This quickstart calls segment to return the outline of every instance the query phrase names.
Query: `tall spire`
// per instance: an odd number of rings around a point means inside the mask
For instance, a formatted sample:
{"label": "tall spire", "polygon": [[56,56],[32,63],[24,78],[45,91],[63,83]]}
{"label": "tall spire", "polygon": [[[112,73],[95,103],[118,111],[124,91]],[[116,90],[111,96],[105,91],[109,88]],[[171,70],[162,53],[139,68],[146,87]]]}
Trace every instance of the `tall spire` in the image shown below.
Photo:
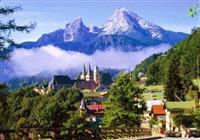
{"label": "tall spire", "polygon": [[82,74],[86,75],[86,71],[85,64],[83,64],[83,69]]}
{"label": "tall spire", "polygon": [[91,68],[89,63],[88,72],[91,73]]}
{"label": "tall spire", "polygon": [[82,73],[80,78],[81,80],[85,80],[86,76],[86,71],[85,64],[83,64],[83,68]]}
{"label": "tall spire", "polygon": [[85,113],[83,112],[87,112],[87,108],[85,102],[84,97],[83,97],[80,104],[79,108],[80,110],[80,114]]}
{"label": "tall spire", "polygon": [[86,77],[86,81],[90,81],[93,80],[93,71],[91,70],[90,63],[88,66],[88,71]]}
{"label": "tall spire", "polygon": [[94,68],[94,72],[98,72],[98,67],[97,64]]}
{"label": "tall spire", "polygon": [[80,110],[85,110],[86,109],[84,97],[83,97],[80,104]]}
{"label": "tall spire", "polygon": [[99,73],[98,67],[97,64],[94,68],[94,74],[93,72],[94,77],[93,75],[94,79],[94,80],[96,84],[100,84]]}

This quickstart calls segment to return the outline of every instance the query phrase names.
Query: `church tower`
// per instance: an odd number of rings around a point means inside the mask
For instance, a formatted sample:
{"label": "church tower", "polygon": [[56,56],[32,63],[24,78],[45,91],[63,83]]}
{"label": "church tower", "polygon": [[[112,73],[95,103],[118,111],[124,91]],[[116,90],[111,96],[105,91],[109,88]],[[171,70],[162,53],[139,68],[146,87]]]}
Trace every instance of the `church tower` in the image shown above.
{"label": "church tower", "polygon": [[95,66],[93,75],[95,83],[98,84],[100,84],[99,72],[99,68],[96,66]]}
{"label": "church tower", "polygon": [[80,110],[80,114],[82,114],[88,111],[87,110],[87,109],[84,98],[82,98],[79,108]]}
{"label": "church tower", "polygon": [[86,80],[86,72],[85,65],[84,63],[82,73],[80,77],[81,80]]}
{"label": "church tower", "polygon": [[93,79],[93,73],[91,69],[90,65],[89,63],[88,70],[86,77],[86,81],[92,81]]}

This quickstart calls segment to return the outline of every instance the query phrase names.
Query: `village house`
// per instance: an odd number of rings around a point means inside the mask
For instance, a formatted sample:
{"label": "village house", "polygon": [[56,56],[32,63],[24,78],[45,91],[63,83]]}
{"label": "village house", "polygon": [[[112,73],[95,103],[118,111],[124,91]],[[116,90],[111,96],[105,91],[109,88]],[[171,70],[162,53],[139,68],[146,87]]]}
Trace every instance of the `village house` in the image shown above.
{"label": "village house", "polygon": [[163,110],[156,106],[163,106],[164,104],[163,100],[147,100],[146,103],[146,108],[147,108],[143,115],[144,117],[144,119],[142,125],[143,128],[149,128],[150,126],[149,127],[149,122],[151,119],[155,119],[159,121],[159,120],[163,118],[158,116],[161,115],[163,115]]}
{"label": "village house", "polygon": [[176,101],[178,102],[169,101],[165,102],[166,110],[166,130],[168,131],[172,130],[176,130],[177,129],[173,121],[173,117],[177,114],[191,114],[195,111],[196,107],[196,105],[195,100],[191,100],[193,101]]}
{"label": "village house", "polygon": [[85,103],[85,99],[84,98],[81,100],[80,107],[80,113],[86,113],[87,117],[86,120],[93,123],[93,127],[100,127],[101,123],[101,118],[103,117],[105,108],[104,105],[99,102],[94,101],[88,104]]}
{"label": "village house", "polygon": [[137,77],[138,77],[140,84],[141,84],[145,85],[147,80],[148,80],[148,78],[143,72],[139,72]]}
{"label": "village house", "polygon": [[158,131],[162,136],[166,130],[166,111],[164,107],[164,104],[159,104],[161,105],[153,105],[152,108],[150,115],[151,113],[151,119],[153,119],[156,123],[157,121],[157,127],[159,131]]}

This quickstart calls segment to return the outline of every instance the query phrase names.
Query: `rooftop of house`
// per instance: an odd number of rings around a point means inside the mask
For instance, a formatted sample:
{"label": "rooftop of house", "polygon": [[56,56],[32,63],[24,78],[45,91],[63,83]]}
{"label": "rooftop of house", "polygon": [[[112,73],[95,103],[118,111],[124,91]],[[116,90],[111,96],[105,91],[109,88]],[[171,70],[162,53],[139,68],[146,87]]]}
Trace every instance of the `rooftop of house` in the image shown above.
{"label": "rooftop of house", "polygon": [[87,81],[81,80],[77,80],[76,82],[75,80],[74,87],[81,89],[83,89],[94,90],[97,86],[97,84],[93,81]]}
{"label": "rooftop of house", "polygon": [[155,115],[165,115],[164,105],[154,105],[153,104],[151,113]]}
{"label": "rooftop of house", "polygon": [[146,100],[147,111],[150,112],[151,112],[153,104],[154,105],[160,105],[164,104],[162,100],[148,100],[147,102]]}
{"label": "rooftop of house", "polygon": [[104,106],[101,104],[90,104],[92,105],[87,105],[87,107],[90,111],[99,112],[104,110]]}
{"label": "rooftop of house", "polygon": [[72,84],[72,81],[69,76],[65,75],[55,75],[52,79],[49,84],[63,85]]}
{"label": "rooftop of house", "polygon": [[191,100],[193,101],[168,101],[165,103],[166,107],[168,110],[179,109],[194,109],[196,107],[195,100]]}

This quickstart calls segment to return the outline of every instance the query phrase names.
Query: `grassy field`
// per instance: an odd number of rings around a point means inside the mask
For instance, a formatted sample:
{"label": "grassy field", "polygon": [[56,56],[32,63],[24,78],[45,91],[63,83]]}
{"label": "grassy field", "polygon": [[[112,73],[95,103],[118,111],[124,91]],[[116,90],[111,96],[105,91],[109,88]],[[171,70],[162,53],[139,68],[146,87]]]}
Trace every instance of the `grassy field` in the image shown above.
{"label": "grassy field", "polygon": [[85,98],[86,97],[98,97],[102,95],[98,92],[92,92],[86,91],[88,92],[83,92]]}
{"label": "grassy field", "polygon": [[150,100],[164,100],[164,85],[152,85],[150,86],[143,86],[142,88],[146,89],[146,91],[144,92],[142,96],[145,101]]}
{"label": "grassy field", "polygon": [[153,85],[151,86],[144,86],[144,88],[148,90],[153,91],[159,92],[160,91],[164,91],[164,85]]}
{"label": "grassy field", "polygon": [[145,101],[152,100],[164,100],[164,92],[158,92],[154,93],[143,93],[143,95],[142,96]]}

